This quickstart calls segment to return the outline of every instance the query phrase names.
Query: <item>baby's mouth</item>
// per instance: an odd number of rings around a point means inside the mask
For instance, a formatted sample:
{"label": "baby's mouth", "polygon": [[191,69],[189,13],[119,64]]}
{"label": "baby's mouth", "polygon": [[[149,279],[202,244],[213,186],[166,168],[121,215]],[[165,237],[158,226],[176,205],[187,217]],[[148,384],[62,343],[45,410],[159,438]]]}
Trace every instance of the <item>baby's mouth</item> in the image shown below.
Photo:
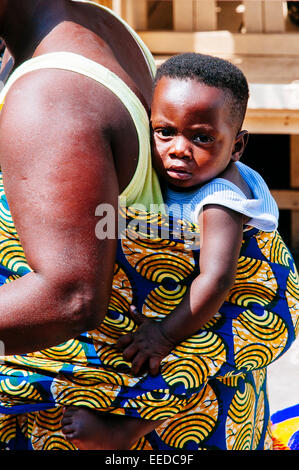
{"label": "baby's mouth", "polygon": [[191,178],[193,174],[184,167],[175,166],[171,166],[166,170],[169,177],[182,180],[186,180]]}

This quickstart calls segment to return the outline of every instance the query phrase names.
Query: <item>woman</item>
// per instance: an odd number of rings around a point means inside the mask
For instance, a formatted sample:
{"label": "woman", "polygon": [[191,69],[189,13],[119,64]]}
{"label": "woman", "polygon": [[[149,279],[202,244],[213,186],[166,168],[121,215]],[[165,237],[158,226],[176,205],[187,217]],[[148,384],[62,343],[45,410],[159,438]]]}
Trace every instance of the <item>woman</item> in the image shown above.
{"label": "woman", "polygon": [[[9,0],[0,2],[0,34],[14,60],[14,70],[1,95],[2,108],[0,125],[1,165],[5,189],[1,236],[2,250],[1,337],[7,355],[28,353],[60,344],[98,326],[106,313],[111,288],[117,237],[103,238],[96,236],[97,208],[107,205],[116,211],[120,193],[130,205],[137,200],[147,207],[152,203],[162,203],[158,181],[151,167],[147,111],[149,107],[154,66],[152,58],[144,45],[139,43],[135,34],[109,11],[89,2],[75,2],[68,0]],[[40,403],[36,409],[48,406]],[[9,264],[5,266],[4,258],[9,259]]]}

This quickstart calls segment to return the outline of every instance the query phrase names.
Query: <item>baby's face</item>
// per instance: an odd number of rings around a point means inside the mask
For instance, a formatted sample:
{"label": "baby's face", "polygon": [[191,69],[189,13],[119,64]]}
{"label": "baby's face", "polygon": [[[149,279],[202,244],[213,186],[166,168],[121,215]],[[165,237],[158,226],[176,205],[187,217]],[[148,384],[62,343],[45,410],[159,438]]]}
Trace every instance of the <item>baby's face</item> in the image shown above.
{"label": "baby's face", "polygon": [[229,105],[224,91],[214,87],[207,86],[192,79],[182,80],[162,77],[158,82],[154,93],[151,112],[152,144],[153,162],[157,171],[168,183],[177,187],[188,188],[202,184],[219,175],[225,170],[230,161],[234,160],[233,152],[235,144],[236,132],[235,126],[231,122]]}

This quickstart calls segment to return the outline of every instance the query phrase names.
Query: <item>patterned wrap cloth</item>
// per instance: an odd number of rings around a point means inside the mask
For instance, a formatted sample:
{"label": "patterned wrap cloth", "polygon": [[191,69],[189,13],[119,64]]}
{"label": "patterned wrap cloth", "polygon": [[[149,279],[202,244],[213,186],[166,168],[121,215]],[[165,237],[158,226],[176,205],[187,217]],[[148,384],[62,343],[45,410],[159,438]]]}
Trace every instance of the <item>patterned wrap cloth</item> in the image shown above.
{"label": "patterned wrap cloth", "polygon": [[[2,449],[71,450],[76,448],[64,439],[61,428],[62,407],[68,405],[84,406],[102,411],[154,420],[164,420],[162,425],[133,445],[135,450],[203,449],[258,450],[273,448],[269,407],[266,388],[266,366],[281,356],[290,346],[299,330],[299,286],[297,270],[291,255],[277,231],[268,233],[253,229],[245,231],[239,259],[236,281],[219,312],[198,332],[180,344],[163,360],[160,374],[156,378],[145,374],[136,378],[130,374],[130,366],[114,346],[120,335],[133,331],[137,327],[127,313],[130,304],[134,303],[143,314],[158,319],[168,315],[180,302],[192,280],[198,273],[197,227],[183,222],[173,225],[173,221],[156,214],[137,214],[129,209],[119,217],[125,230],[119,240],[112,292],[108,313],[101,326],[61,345],[26,355],[6,356],[1,358],[0,371],[0,445]],[[13,223],[2,185],[0,208],[0,268],[1,284],[11,282],[30,271]],[[149,226],[151,233],[149,237],[137,237],[137,231],[146,231]]]}

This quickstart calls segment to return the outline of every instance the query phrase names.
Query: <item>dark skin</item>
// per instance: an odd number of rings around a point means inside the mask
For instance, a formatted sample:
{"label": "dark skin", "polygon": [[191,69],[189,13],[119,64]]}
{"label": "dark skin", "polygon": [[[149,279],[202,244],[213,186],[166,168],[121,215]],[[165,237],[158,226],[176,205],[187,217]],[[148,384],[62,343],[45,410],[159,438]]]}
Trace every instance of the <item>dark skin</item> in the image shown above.
{"label": "dark skin", "polygon": [[[209,87],[192,80],[183,81],[164,78],[157,83],[152,103],[151,118],[153,138],[153,159],[160,176],[170,184],[181,189],[198,186],[217,176],[228,179],[240,187],[247,197],[251,197],[250,189],[241,177],[233,163],[240,159],[245,147],[248,135],[247,131],[239,131],[232,126],[229,107],[223,90]],[[179,343],[192,335],[217,313],[234,282],[239,254],[243,236],[243,227],[247,219],[232,210],[216,205],[208,205],[201,213],[198,220],[201,232],[200,273],[195,279],[179,306],[161,322],[144,317],[132,306],[131,314],[139,328],[132,334],[126,334],[117,342],[117,347],[122,350],[125,360],[132,362],[132,374],[139,375],[147,370],[153,375],[158,375],[162,359]],[[96,414],[86,409],[73,407],[66,412],[63,422],[63,432],[70,436],[70,440],[82,449],[104,449],[103,442],[110,431],[109,427],[104,428],[102,415]],[[132,444],[161,423],[138,420],[134,422],[126,418],[114,436],[121,444],[121,449],[129,449]]]}
{"label": "dark skin", "polygon": [[[129,183],[135,171],[138,158],[138,142],[135,128],[128,113],[117,97],[93,80],[75,73],[61,70],[48,69],[32,72],[21,77],[11,88],[6,97],[0,120],[0,162],[9,206],[29,264],[33,272],[1,288],[0,323],[0,338],[4,342],[6,354],[21,354],[53,346],[99,326],[105,314],[110,293],[117,240],[98,240],[95,235],[95,226],[99,219],[95,215],[95,208],[102,203],[111,204],[116,210],[118,196]],[[151,92],[151,76],[141,51],[124,26],[106,12],[92,5],[63,0],[0,0],[0,34],[14,60],[15,67],[26,60],[49,52],[68,51],[80,54],[107,67],[120,76],[148,108]]]}

